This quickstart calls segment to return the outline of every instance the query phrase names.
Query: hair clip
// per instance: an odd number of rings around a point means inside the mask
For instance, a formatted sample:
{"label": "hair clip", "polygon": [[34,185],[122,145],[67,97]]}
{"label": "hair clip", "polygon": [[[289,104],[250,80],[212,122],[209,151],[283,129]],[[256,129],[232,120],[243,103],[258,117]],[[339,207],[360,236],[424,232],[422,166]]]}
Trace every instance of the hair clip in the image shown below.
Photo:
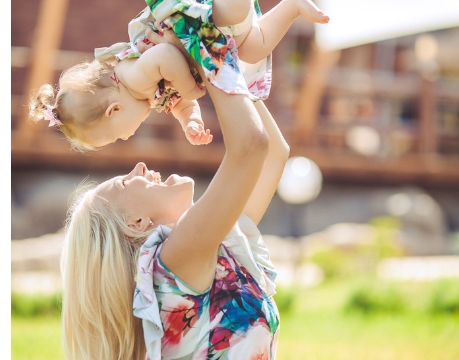
{"label": "hair clip", "polygon": [[49,127],[51,127],[57,125],[63,125],[63,123],[58,119],[58,115],[57,114],[53,112],[54,107],[50,106],[51,105],[46,105],[46,110],[43,110],[44,118],[45,120],[51,122],[49,123]]}

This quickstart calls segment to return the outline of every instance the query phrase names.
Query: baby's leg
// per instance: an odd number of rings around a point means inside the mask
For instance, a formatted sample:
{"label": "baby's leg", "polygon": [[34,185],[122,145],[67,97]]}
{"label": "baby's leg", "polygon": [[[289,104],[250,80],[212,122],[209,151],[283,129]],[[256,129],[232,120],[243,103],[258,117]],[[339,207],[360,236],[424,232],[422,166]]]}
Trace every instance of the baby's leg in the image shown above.
{"label": "baby's leg", "polygon": [[212,4],[212,15],[214,23],[217,27],[224,27],[237,24],[243,22],[246,18],[249,12],[251,5],[252,0],[214,0]]}
{"label": "baby's leg", "polygon": [[296,18],[300,16],[305,18],[313,22],[324,24],[328,23],[329,17],[322,12],[311,0],[283,0],[273,8],[258,19],[257,23],[254,23],[251,29],[245,34],[235,37],[236,42],[238,46],[238,51],[240,59],[249,63],[255,63],[263,59],[271,53],[289,29]]}
{"label": "baby's leg", "polygon": [[[325,24],[329,22],[329,17],[321,10],[310,0],[293,0],[293,2],[297,4],[299,11],[299,15],[312,22],[320,23],[321,24]],[[283,0],[288,1],[290,0]]]}

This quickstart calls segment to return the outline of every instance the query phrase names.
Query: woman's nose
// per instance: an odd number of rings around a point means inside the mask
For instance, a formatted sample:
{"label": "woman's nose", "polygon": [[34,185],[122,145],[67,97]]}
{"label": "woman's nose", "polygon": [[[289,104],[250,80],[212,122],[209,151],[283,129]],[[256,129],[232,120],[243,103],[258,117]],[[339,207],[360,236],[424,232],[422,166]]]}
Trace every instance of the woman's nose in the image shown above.
{"label": "woman's nose", "polygon": [[147,170],[148,170],[146,164],[142,162],[138,162],[140,163],[137,163],[133,170],[133,173],[137,175],[141,175],[145,174]]}

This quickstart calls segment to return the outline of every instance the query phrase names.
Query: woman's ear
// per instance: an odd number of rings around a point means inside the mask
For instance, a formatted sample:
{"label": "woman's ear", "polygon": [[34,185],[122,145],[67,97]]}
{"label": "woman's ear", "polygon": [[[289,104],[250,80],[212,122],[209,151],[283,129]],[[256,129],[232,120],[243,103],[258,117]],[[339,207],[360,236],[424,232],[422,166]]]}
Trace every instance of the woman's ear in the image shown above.
{"label": "woman's ear", "polygon": [[123,109],[123,107],[121,103],[119,102],[113,102],[109,104],[105,112],[105,116],[108,117],[110,117],[115,113]]}
{"label": "woman's ear", "polygon": [[143,218],[139,218],[131,220],[128,221],[128,225],[130,228],[140,232],[143,232],[147,230],[148,228],[149,227],[153,225],[153,224],[150,218],[146,217],[141,217]]}

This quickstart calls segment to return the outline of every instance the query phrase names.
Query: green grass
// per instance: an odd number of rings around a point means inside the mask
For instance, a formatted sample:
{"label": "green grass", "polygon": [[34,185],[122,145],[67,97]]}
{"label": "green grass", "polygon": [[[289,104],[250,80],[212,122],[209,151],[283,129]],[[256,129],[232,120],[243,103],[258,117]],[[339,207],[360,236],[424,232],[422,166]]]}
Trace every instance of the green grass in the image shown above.
{"label": "green grass", "polygon": [[[455,294],[459,282],[411,283],[386,283],[372,279],[355,279],[348,281],[329,281],[314,289],[296,289],[297,294],[289,309],[281,314],[281,326],[277,360],[459,360],[459,317],[457,313],[451,313],[451,306],[446,307],[443,312],[436,308],[434,299],[438,299],[438,294]],[[356,295],[367,294],[363,307],[360,301],[355,301]],[[278,297],[282,300],[290,291],[280,289]],[[459,298],[454,298],[457,305]],[[448,304],[452,302],[449,295]]]}
{"label": "green grass", "polygon": [[12,360],[60,360],[64,359],[63,352],[61,346],[61,335],[60,318],[57,316],[44,316],[24,317],[12,316],[11,323],[11,348]]}
{"label": "green grass", "polygon": [[278,359],[349,360],[455,360],[459,359],[459,319],[445,315],[439,316],[433,316],[426,314],[407,313],[395,314],[363,314],[338,312],[334,313],[311,310],[305,311],[299,316],[292,314],[284,315],[281,319],[281,328],[278,353]]}
{"label": "green grass", "polygon": [[433,319],[424,317],[403,316],[399,317],[374,317],[370,319],[363,316],[330,316],[323,314],[311,314],[302,317],[284,316],[281,321],[281,330],[278,349],[278,359],[285,360],[309,359],[314,360],[453,360],[459,360],[458,325],[446,317]]}
{"label": "green grass", "polygon": [[[459,311],[458,281],[439,281],[431,283],[387,283],[373,279],[353,279],[327,281],[315,288],[300,288],[280,289],[276,295],[276,301],[281,312],[281,327],[277,355],[278,360],[459,360]],[[57,312],[53,315],[36,315],[39,307],[30,305],[30,300],[14,297],[12,324],[12,359],[54,360],[63,359],[60,332],[60,320]],[[49,306],[44,304],[43,298],[37,298],[46,313],[50,313]],[[49,301],[56,304],[56,297],[50,297]],[[19,300],[23,306],[16,305]]]}

